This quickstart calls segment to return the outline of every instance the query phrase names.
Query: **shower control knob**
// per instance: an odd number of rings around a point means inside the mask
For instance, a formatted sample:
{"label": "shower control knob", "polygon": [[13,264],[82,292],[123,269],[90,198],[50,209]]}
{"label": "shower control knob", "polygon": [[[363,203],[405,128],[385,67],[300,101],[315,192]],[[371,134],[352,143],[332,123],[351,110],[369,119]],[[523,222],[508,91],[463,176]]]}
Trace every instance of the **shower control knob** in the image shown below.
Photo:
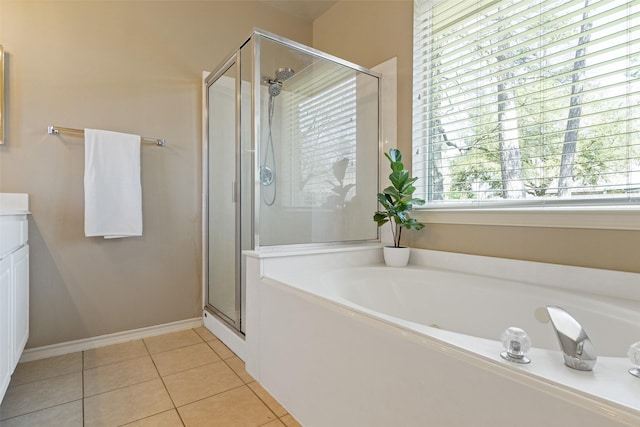
{"label": "shower control knob", "polygon": [[261,185],[266,186],[273,184],[274,174],[272,170],[272,169],[267,166],[260,166],[259,173],[259,177]]}
{"label": "shower control knob", "polygon": [[500,353],[502,358],[511,362],[523,364],[528,364],[531,360],[525,355],[531,348],[531,340],[524,330],[516,327],[510,327],[502,333],[501,338],[502,343],[506,351]]}
{"label": "shower control knob", "polygon": [[630,346],[627,355],[632,364],[636,366],[635,368],[631,368],[629,371],[630,374],[640,378],[640,342],[636,342]]}

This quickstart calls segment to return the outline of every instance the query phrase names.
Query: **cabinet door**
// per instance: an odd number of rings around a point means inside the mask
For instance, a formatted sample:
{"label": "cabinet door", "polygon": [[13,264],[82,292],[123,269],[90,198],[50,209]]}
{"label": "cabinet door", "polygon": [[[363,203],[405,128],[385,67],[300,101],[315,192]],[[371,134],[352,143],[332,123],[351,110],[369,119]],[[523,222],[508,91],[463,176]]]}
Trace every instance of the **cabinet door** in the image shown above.
{"label": "cabinet door", "polygon": [[15,306],[14,310],[15,322],[14,331],[13,360],[15,365],[19,360],[26,344],[29,333],[29,246],[27,244],[11,255],[11,259],[13,275],[14,295]]}
{"label": "cabinet door", "polygon": [[0,260],[0,402],[8,386],[13,369],[13,344],[12,346],[13,339],[12,335],[13,325],[13,306],[12,302],[13,298],[12,291],[11,263],[9,256]]}

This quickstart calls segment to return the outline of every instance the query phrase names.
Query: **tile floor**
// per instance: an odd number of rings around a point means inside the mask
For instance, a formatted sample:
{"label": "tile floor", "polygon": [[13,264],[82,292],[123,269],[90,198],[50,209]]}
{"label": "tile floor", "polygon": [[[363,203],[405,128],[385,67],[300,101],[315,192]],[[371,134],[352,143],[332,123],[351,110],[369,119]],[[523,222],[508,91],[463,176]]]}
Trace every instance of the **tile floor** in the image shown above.
{"label": "tile floor", "polygon": [[63,427],[131,426],[175,427],[242,426],[289,427],[301,425],[245,371],[243,362],[209,331],[202,327],[125,343],[19,364],[0,408],[0,426],[5,427]]}

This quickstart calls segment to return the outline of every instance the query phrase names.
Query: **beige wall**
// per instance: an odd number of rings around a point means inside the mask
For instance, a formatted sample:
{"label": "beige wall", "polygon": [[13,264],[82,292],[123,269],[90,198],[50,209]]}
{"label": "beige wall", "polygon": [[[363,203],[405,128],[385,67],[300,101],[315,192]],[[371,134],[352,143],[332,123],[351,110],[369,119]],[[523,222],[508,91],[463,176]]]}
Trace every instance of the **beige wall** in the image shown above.
{"label": "beige wall", "polygon": [[[1,0],[0,43],[4,44],[8,58],[8,110],[7,145],[0,147],[0,192],[29,192],[31,199],[30,237],[31,249],[31,334],[29,348],[197,317],[201,315],[201,175],[201,71],[213,69],[244,40],[256,26],[306,44],[311,44],[312,25],[253,1],[53,1]],[[110,240],[83,237],[83,170],[84,152],[82,140],[72,136],[48,136],[45,129],[51,124],[75,128],[94,127],[167,139],[167,148],[144,144],[142,148],[142,174],[144,237]]]}
{"label": "beige wall", "polygon": [[[621,231],[574,229],[431,224],[420,233],[409,233],[403,242],[414,247],[465,253],[636,272],[640,272],[640,231]],[[412,45],[412,0],[355,1],[342,0],[314,22],[313,35],[314,47],[367,67],[371,67],[394,56],[398,56],[398,145],[408,159],[411,151]]]}

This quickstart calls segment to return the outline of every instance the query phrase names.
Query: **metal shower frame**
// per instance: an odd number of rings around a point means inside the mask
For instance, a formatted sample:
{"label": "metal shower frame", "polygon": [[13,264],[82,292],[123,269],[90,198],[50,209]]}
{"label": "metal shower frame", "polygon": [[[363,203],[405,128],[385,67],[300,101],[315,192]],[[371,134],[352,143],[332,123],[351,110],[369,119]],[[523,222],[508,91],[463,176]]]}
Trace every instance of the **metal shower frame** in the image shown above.
{"label": "metal shower frame", "polygon": [[[208,199],[209,195],[208,180],[208,123],[209,87],[223,75],[232,65],[236,63],[235,101],[236,181],[236,200],[242,201],[240,160],[241,156],[241,92],[242,72],[241,51],[244,46],[251,42],[251,57],[253,63],[251,69],[251,170],[244,175],[254,183],[251,187],[251,199],[253,205],[251,227],[251,248],[257,251],[260,247],[260,182],[256,178],[259,173],[259,157],[257,150],[261,133],[260,112],[261,99],[260,89],[263,77],[259,71],[261,60],[261,40],[266,39],[312,56],[338,64],[356,71],[376,78],[378,83],[378,159],[380,159],[383,148],[381,113],[381,75],[361,66],[259,28],[254,28],[248,37],[212,72],[205,79],[203,105],[204,110],[203,131],[203,155],[202,162],[203,182],[202,215],[203,285],[205,289],[203,300],[205,308],[229,325],[236,333],[242,336],[242,284],[245,278],[242,271],[241,210],[241,203],[237,203],[235,215],[235,239],[236,259],[235,266],[237,282],[235,291],[236,319],[231,319],[208,303],[208,253]],[[307,244],[286,245],[288,247],[320,247],[335,246],[335,243],[311,243]],[[376,182],[380,183],[380,177],[376,176]],[[379,228],[376,241],[380,239]]]}

